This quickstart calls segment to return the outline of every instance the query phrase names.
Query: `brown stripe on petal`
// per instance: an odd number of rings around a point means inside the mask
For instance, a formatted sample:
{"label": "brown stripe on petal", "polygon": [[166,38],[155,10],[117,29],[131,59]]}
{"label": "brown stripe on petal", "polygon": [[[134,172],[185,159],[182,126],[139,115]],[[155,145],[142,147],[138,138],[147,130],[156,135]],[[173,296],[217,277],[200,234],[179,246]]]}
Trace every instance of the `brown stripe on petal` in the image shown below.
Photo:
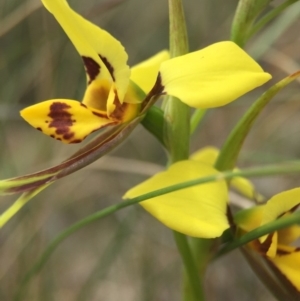
{"label": "brown stripe on petal", "polygon": [[10,188],[5,191],[8,193],[15,193],[27,191],[33,190],[35,188],[39,186],[41,186],[46,183],[50,180],[51,180],[52,176],[50,176],[46,178],[41,180],[36,181],[32,183],[24,184],[16,187]]}
{"label": "brown stripe on petal", "polygon": [[91,112],[96,116],[103,118],[106,118],[107,120],[107,115],[106,114],[93,111]]}
{"label": "brown stripe on petal", "polygon": [[294,252],[285,251],[287,250],[277,249],[276,255],[278,256],[282,256],[287,255],[292,253]]}
{"label": "brown stripe on petal", "polygon": [[261,253],[266,254],[268,251],[272,243],[272,240],[274,233],[270,233],[267,237],[267,239],[262,243],[260,245],[259,249]]}
{"label": "brown stripe on petal", "polygon": [[157,99],[153,97],[155,96],[159,96],[163,94],[164,94],[164,87],[162,84],[161,74],[159,73],[157,77],[156,81],[153,87],[144,100],[143,99],[141,110],[142,113],[147,110],[148,107],[151,106]]}
{"label": "brown stripe on petal", "polygon": [[[56,128],[55,133],[59,135],[63,135],[63,139],[67,140],[71,139],[74,135],[74,134],[70,129],[73,125],[75,120],[72,120],[72,115],[67,111],[72,107],[62,102],[53,102],[51,106],[50,107],[50,113],[47,115],[52,119],[49,124],[49,128]],[[56,139],[60,139],[59,137],[55,137]]]}
{"label": "brown stripe on petal", "polygon": [[91,58],[90,57],[82,56],[87,74],[88,74],[89,78],[88,84],[90,84],[97,76],[100,72],[100,65]]}
{"label": "brown stripe on petal", "polygon": [[83,141],[79,139],[75,139],[75,140],[70,141],[70,144],[73,144],[82,142]]}
{"label": "brown stripe on petal", "polygon": [[113,66],[110,64],[106,57],[103,56],[99,54],[100,59],[102,60],[104,64],[107,68],[109,72],[112,77],[113,81],[115,81],[114,70]]}
{"label": "brown stripe on petal", "polygon": [[298,204],[296,205],[289,210],[281,214],[277,217],[277,219],[283,216],[287,213],[291,213],[295,212],[298,208],[300,204]]}

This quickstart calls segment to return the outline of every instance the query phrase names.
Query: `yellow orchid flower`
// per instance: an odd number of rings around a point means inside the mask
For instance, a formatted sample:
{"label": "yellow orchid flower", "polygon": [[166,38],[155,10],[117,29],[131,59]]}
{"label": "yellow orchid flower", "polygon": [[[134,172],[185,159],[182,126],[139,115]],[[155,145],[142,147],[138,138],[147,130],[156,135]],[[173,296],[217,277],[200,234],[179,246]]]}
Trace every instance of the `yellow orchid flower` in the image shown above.
{"label": "yellow orchid flower", "polygon": [[[222,235],[223,231],[229,227],[228,221],[226,216],[228,192],[226,182],[224,181],[218,181],[179,190],[141,202],[140,205],[161,222],[172,229],[187,235],[195,237],[210,238],[218,237]],[[124,196],[125,199],[129,198],[133,198],[152,191],[194,179],[219,173],[214,168],[206,164],[192,160],[184,160],[171,165],[167,170],[159,173],[142,183],[129,190]]]}
{"label": "yellow orchid flower", "polygon": [[121,43],[114,38],[108,33],[85,19],[71,9],[66,0],[42,0],[43,4],[54,16],[60,24],[82,57],[87,77],[87,87],[82,102],[68,99],[53,99],[28,107],[21,111],[21,116],[30,124],[37,129],[50,136],[65,143],[77,143],[93,132],[104,127],[129,121],[139,115],[143,114],[156,97],[167,94],[180,98],[184,103],[197,108],[210,108],[224,105],[253,89],[263,84],[271,78],[269,74],[264,72],[258,64],[234,43],[228,41],[217,43],[198,51],[169,60],[168,52],[164,51],[131,69],[127,64],[127,55]]}
{"label": "yellow orchid flower", "polygon": [[[292,244],[300,237],[300,225],[293,225],[291,227],[271,233],[263,237],[248,244],[248,248],[254,251],[258,254],[262,256],[277,278],[279,282],[285,286],[300,298],[300,279],[299,275],[300,271],[300,248]],[[238,227],[244,232],[248,232],[258,227],[273,221],[286,215],[290,214],[297,209],[300,204],[300,188],[294,189],[282,192],[272,197],[266,204],[242,211],[235,216],[235,221]]]}

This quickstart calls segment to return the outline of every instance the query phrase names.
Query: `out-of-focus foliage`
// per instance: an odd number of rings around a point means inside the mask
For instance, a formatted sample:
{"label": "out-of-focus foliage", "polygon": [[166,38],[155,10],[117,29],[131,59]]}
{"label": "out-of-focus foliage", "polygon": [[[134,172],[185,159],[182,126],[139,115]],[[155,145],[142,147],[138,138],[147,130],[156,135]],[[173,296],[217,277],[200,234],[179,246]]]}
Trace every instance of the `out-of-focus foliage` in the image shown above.
{"label": "out-of-focus foliage", "polygon": [[[179,284],[180,263],[171,233],[138,207],[130,208],[81,230],[61,245],[39,275],[33,279],[23,300],[124,300],[143,300],[147,301],[180,300]],[[85,88],[85,73],[73,46],[52,16],[43,8],[38,0],[1,0],[0,5],[0,178],[6,178],[39,170],[61,161],[76,150],[79,146],[61,144],[34,130],[19,117],[19,110],[31,104],[55,97],[81,99]],[[68,226],[91,213],[108,205],[121,201],[121,196],[127,189],[161,169],[166,160],[165,153],[157,141],[147,132],[140,125],[125,143],[113,153],[90,166],[56,183],[35,198],[0,232],[0,300],[10,300],[20,284],[21,279],[55,235]],[[69,0],[73,7],[83,15],[111,33],[122,42],[128,52],[130,66],[161,50],[168,47],[168,13],[167,1],[155,0]],[[269,105],[257,123],[246,142],[239,163],[241,167],[255,164],[276,162],[298,158],[300,152],[299,135],[300,121],[299,82],[295,82]],[[298,35],[300,8],[298,3],[266,27],[259,35],[252,38],[246,49],[255,56],[263,67],[273,75],[276,81],[300,68],[300,42]],[[256,279],[237,252],[211,266],[207,276],[208,300],[274,300]],[[184,0],[191,50],[195,50],[217,41],[229,39],[230,28],[237,0],[227,0],[225,6],[222,0]],[[246,109],[263,90],[258,89],[231,105],[213,110],[207,114],[201,126],[193,136],[192,151],[207,145],[221,146],[230,130]],[[299,184],[296,178],[279,177],[274,179],[256,181],[263,195],[269,196]],[[0,205],[1,212],[12,202],[14,198],[2,197]]]}

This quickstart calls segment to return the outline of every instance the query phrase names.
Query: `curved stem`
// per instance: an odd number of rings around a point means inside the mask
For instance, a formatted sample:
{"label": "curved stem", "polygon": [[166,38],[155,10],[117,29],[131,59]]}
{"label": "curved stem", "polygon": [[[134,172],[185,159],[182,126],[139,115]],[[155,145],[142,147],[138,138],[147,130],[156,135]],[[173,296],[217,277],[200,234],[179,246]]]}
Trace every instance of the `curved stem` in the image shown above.
{"label": "curved stem", "polygon": [[192,116],[191,115],[190,128],[190,134],[193,134],[199,124],[203,119],[207,111],[207,109],[196,109]]}

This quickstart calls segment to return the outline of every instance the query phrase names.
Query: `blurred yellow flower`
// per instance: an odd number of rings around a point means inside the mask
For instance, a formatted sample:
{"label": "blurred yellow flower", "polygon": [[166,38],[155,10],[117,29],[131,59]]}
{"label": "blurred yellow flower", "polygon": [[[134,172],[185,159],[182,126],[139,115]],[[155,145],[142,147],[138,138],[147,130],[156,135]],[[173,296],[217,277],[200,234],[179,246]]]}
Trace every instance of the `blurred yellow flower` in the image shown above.
{"label": "blurred yellow flower", "polygon": [[[281,284],[287,281],[288,285],[296,290],[300,295],[300,279],[299,275],[300,271],[300,248],[292,244],[300,237],[300,225],[294,225],[288,228],[271,233],[257,240],[255,240],[248,244],[248,248],[253,250],[263,257]],[[300,203],[300,188],[294,189],[282,192],[272,197],[266,204],[242,211],[235,216],[235,221],[237,225],[242,232],[248,232],[258,227],[266,224],[291,213],[296,210]]]}

